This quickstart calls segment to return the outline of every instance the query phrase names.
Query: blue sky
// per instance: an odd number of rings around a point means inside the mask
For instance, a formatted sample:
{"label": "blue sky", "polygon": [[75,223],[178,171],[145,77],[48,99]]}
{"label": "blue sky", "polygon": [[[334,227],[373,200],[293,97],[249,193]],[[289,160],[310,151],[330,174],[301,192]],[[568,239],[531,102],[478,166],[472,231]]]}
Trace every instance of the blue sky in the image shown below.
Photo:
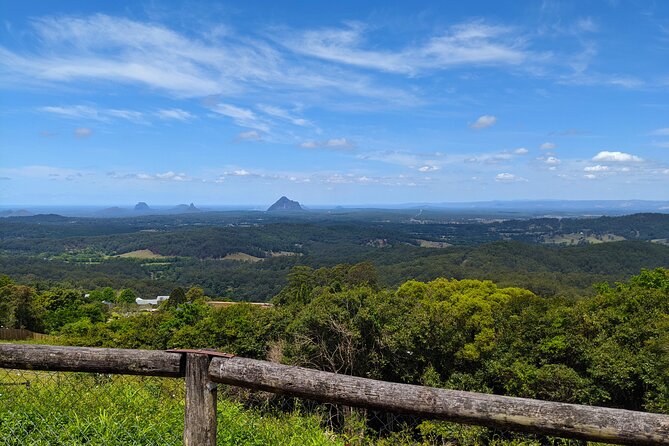
{"label": "blue sky", "polygon": [[193,202],[205,205],[264,204],[283,194],[307,204],[351,204],[538,199],[669,199],[669,1],[596,1],[346,2],[216,2],[30,1],[5,3],[0,26],[0,203],[72,205]]}

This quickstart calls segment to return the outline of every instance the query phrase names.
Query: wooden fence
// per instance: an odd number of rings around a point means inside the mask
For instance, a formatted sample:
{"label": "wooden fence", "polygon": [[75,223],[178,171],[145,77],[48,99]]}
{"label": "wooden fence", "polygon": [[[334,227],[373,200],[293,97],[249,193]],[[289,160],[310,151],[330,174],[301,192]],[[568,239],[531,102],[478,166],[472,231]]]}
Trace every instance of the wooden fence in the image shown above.
{"label": "wooden fence", "polygon": [[620,444],[639,445],[669,445],[669,415],[655,414],[617,409],[534,400],[386,382],[255,360],[202,350],[184,350],[156,351],[31,345],[0,344],[0,368],[125,374],[173,377],[185,377],[186,391],[184,445],[212,446],[216,444],[216,384],[220,383],[314,400],[459,422],[532,433]]}
{"label": "wooden fence", "polygon": [[45,334],[39,333],[34,332],[27,329],[22,328],[18,329],[10,328],[0,328],[0,340],[32,340],[47,339],[51,336]]}

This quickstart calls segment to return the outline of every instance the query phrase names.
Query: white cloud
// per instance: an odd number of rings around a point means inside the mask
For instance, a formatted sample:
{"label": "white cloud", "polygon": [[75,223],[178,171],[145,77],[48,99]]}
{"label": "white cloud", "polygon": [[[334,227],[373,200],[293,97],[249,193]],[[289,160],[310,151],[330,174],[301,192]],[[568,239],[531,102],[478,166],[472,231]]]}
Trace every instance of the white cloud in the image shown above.
{"label": "white cloud", "polygon": [[80,138],[87,138],[91,136],[93,132],[90,128],[84,127],[79,127],[74,130],[74,133],[75,137]]}
{"label": "white cloud", "polygon": [[269,127],[267,123],[262,120],[251,110],[224,103],[219,103],[211,107],[211,110],[219,114],[232,118],[235,123],[236,124],[242,127],[246,127],[251,128],[265,132],[269,132]]}
{"label": "white cloud", "polygon": [[637,156],[631,154],[618,151],[601,151],[591,159],[596,162],[640,162],[644,160]]}
{"label": "white cloud", "polygon": [[146,123],[143,113],[135,110],[119,109],[110,109],[98,108],[86,105],[75,105],[73,106],[49,106],[39,107],[38,111],[49,113],[65,118],[81,120],[92,120],[106,122],[115,119],[121,119],[141,124]]}
{"label": "white cloud", "polygon": [[293,33],[278,40],[295,52],[338,63],[383,71],[412,75],[429,70],[439,70],[468,65],[518,65],[532,55],[524,50],[524,40],[515,35],[511,28],[488,25],[482,22],[471,22],[453,26],[447,31],[419,44],[409,46],[393,51],[383,51],[364,48],[365,40],[365,25],[358,23],[349,23],[346,28],[330,28],[307,31],[295,38]]}
{"label": "white cloud", "polygon": [[236,176],[243,176],[241,177],[247,176],[251,176],[252,174],[251,172],[244,169],[238,169],[240,170],[236,170],[229,174],[229,175]]}
{"label": "white cloud", "polygon": [[552,150],[556,148],[557,147],[556,144],[555,144],[551,142],[545,142],[540,145],[540,149],[543,150]]}
{"label": "white cloud", "polygon": [[475,129],[482,129],[487,128],[493,125],[497,122],[497,117],[490,115],[483,115],[478,118],[475,122],[469,125],[470,128]]}
{"label": "white cloud", "polygon": [[91,175],[91,172],[62,167],[39,165],[30,165],[16,168],[4,168],[0,167],[0,174],[10,176],[13,178],[32,178],[39,179],[62,180],[70,178],[78,178]]}
{"label": "white cloud", "polygon": [[[157,23],[144,23],[121,17],[97,14],[88,16],[59,16],[36,19],[31,22],[33,32],[39,44],[30,51],[14,52],[0,45],[0,68],[6,75],[2,80],[16,85],[28,83],[50,88],[59,83],[71,83],[81,87],[88,81],[139,85],[172,97],[202,97],[213,95],[224,97],[240,97],[250,92],[264,97],[286,88],[293,92],[317,92],[321,102],[331,92],[343,93],[358,97],[375,98],[384,104],[412,105],[418,101],[413,93],[398,88],[381,86],[367,75],[345,70],[324,70],[322,64],[307,63],[276,47],[275,43],[246,35],[237,37],[229,33],[212,38],[205,28],[200,35],[204,38],[190,37]],[[295,125],[309,125],[305,119],[294,118]],[[343,99],[339,93],[337,103],[341,104]]]}
{"label": "white cloud", "polygon": [[524,178],[510,173],[500,173],[495,176],[495,181],[500,182],[524,182],[528,181]]}
{"label": "white cloud", "polygon": [[575,27],[577,31],[584,32],[588,32],[590,33],[597,32],[599,29],[598,25],[589,17],[583,18],[577,20]]}
{"label": "white cloud", "polygon": [[440,169],[438,166],[430,165],[424,165],[426,166],[422,166],[417,170],[420,172],[432,172],[436,171]]}
{"label": "white cloud", "polygon": [[522,147],[514,150],[513,153],[519,155],[525,155],[530,152],[528,151],[529,150],[523,147]]}
{"label": "white cloud", "polygon": [[426,153],[405,151],[385,150],[386,151],[369,152],[357,155],[357,158],[363,160],[371,160],[390,164],[403,166],[412,169],[416,169],[426,165],[440,167],[445,161],[446,155],[439,152]]}
{"label": "white cloud", "polygon": [[143,116],[143,113],[136,111],[131,110],[113,109],[109,109],[104,112],[110,116],[116,118],[123,119],[137,123],[144,123],[146,122]]}
{"label": "white cloud", "polygon": [[343,138],[332,138],[327,140],[321,141],[309,140],[302,142],[299,146],[303,148],[310,149],[324,148],[333,150],[337,150],[346,151],[351,150],[355,148],[355,144],[351,141],[346,138],[342,137]]}
{"label": "white cloud", "polygon": [[156,115],[161,119],[168,120],[173,120],[186,121],[194,119],[195,117],[194,115],[188,112],[178,108],[174,108],[172,109],[161,109],[156,111]]}
{"label": "white cloud", "polygon": [[512,154],[505,152],[501,152],[503,153],[485,154],[479,155],[467,158],[464,161],[468,163],[497,164],[499,164],[512,159],[513,158]]}
{"label": "white cloud", "polygon": [[304,127],[312,124],[308,120],[294,116],[288,111],[284,109],[278,107],[267,105],[263,105],[258,105],[258,109],[267,114],[271,116],[285,120],[295,125]]}
{"label": "white cloud", "polygon": [[185,173],[176,173],[172,171],[167,171],[169,172],[155,174],[155,178],[160,179],[158,180],[180,181],[185,181],[188,179]]}
{"label": "white cloud", "polygon": [[584,178],[592,180],[597,179],[597,176],[594,174],[586,174],[585,173]]}
{"label": "white cloud", "polygon": [[172,181],[177,182],[192,181],[192,178],[188,177],[185,173],[177,173],[173,171],[168,171],[163,173],[156,173],[152,174],[143,172],[135,173],[120,174],[115,172],[109,172],[107,176],[114,179],[127,180],[158,181],[167,182]]}
{"label": "white cloud", "polygon": [[655,130],[650,133],[650,135],[657,136],[669,136],[669,127],[665,128],[660,128]]}
{"label": "white cloud", "polygon": [[355,147],[355,144],[345,138],[334,138],[328,140],[324,142],[324,146],[329,148],[340,149],[350,149]]}
{"label": "white cloud", "polygon": [[300,147],[308,149],[314,149],[320,147],[320,145],[317,141],[311,140],[307,140],[309,141],[302,142],[300,145]]}
{"label": "white cloud", "polygon": [[236,139],[239,141],[258,141],[262,140],[262,138],[259,132],[255,130],[251,130],[251,131],[242,132],[238,134]]}
{"label": "white cloud", "polygon": [[38,110],[44,112],[54,114],[62,117],[69,118],[79,119],[102,120],[104,119],[99,113],[97,109],[93,107],[81,105],[74,106],[69,106],[65,107],[59,106],[49,106],[39,107]]}
{"label": "white cloud", "polygon": [[553,166],[557,165],[561,163],[561,160],[555,157],[551,156],[547,158],[546,158],[544,162],[549,165]]}
{"label": "white cloud", "polygon": [[604,172],[609,170],[609,167],[604,165],[596,165],[594,166],[588,166],[584,168],[584,171],[589,172]]}

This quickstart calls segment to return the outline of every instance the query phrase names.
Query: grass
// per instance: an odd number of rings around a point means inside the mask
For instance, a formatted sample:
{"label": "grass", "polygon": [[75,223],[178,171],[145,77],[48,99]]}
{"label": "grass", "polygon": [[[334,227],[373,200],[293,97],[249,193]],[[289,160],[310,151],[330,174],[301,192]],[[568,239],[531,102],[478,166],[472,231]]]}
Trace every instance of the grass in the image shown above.
{"label": "grass", "polygon": [[[0,446],[29,446],[178,445],[182,445],[185,395],[183,379],[79,373],[66,373],[0,369]],[[548,445],[557,446],[580,445],[584,443],[554,438],[537,439],[520,435],[499,434],[480,427],[440,421],[425,421],[412,428],[398,424],[393,431],[381,437],[367,426],[359,411],[354,411],[343,427],[334,432],[328,420],[331,416],[323,406],[297,403],[282,411],[279,406],[263,405],[251,409],[240,403],[250,396],[231,387],[219,392],[217,445],[260,445],[364,446],[452,445],[533,446]]]}
{"label": "grass", "polygon": [[453,245],[445,242],[441,242],[433,241],[418,239],[417,242],[419,242],[419,246],[422,248],[441,248],[439,249],[447,248],[453,246]]}
{"label": "grass", "polygon": [[[184,410],[184,385],[181,379],[124,376],[78,373],[60,373],[6,370],[0,369],[0,444],[9,446],[86,445],[96,446],[111,445],[182,445]],[[244,409],[241,404],[220,398],[218,406],[218,445],[344,445],[342,441],[321,428],[321,420],[314,415],[308,416],[297,412],[268,414],[258,410]]]}
{"label": "grass", "polygon": [[236,252],[238,253],[233,253],[229,254],[222,258],[220,259],[223,260],[230,260],[241,261],[256,262],[261,261],[264,259],[259,257],[258,257],[241,252]]}
{"label": "grass", "polygon": [[116,257],[124,258],[147,259],[161,259],[169,257],[154,253],[153,251],[146,249],[141,250],[137,250],[118,255]]}
{"label": "grass", "polygon": [[596,244],[603,243],[621,241],[626,239],[624,237],[613,234],[606,234],[599,236],[590,235],[586,236],[575,233],[568,234],[564,234],[552,236],[543,236],[543,242],[549,244],[562,244],[570,246],[579,244],[580,243]]}

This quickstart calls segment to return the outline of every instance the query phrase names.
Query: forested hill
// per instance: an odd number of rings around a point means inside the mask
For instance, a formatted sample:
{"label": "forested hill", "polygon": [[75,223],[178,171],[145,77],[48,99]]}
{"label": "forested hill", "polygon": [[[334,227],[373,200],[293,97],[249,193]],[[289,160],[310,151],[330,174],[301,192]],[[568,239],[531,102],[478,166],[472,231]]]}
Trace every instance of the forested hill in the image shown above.
{"label": "forested hill", "polygon": [[211,295],[242,300],[269,300],[281,289],[291,268],[299,264],[315,268],[367,261],[376,266],[383,286],[393,286],[410,279],[432,280],[436,277],[490,279],[506,286],[521,286],[545,296],[573,295],[590,290],[594,282],[622,280],[644,268],[665,267],[669,264],[669,214],[636,214],[627,216],[572,219],[543,218],[526,220],[480,221],[429,212],[373,210],[369,211],[313,212],[284,216],[275,213],[240,211],[171,216],[147,216],[128,219],[73,218],[49,215],[0,219],[0,271],[24,283],[64,284],[85,288],[105,287],[131,288],[146,297],[164,294],[176,286],[202,286]]}
{"label": "forested hill", "polygon": [[176,286],[188,287],[194,285],[203,287],[208,295],[238,300],[263,301],[271,299],[284,286],[287,275],[294,266],[303,265],[314,268],[329,267],[342,263],[371,262],[378,271],[380,284],[385,287],[395,286],[409,279],[431,280],[437,277],[483,279],[493,280],[503,286],[520,286],[546,297],[587,295],[594,292],[592,285],[596,283],[620,281],[644,268],[653,268],[669,265],[669,247],[657,244],[625,241],[612,243],[566,247],[539,246],[516,242],[498,242],[470,247],[454,247],[446,249],[428,249],[407,245],[384,248],[366,246],[355,252],[336,245],[307,255],[271,257],[261,261],[228,261],[215,259],[173,258],[141,259],[112,257],[89,262],[84,253],[80,261],[67,257],[43,257],[28,255],[0,255],[0,272],[8,275],[19,282],[44,287],[60,285],[91,289],[109,286],[116,289],[131,288],[141,296],[150,297],[167,293]]}
{"label": "forested hill", "polygon": [[433,216],[423,221],[397,211],[376,211],[371,220],[366,212],[336,214],[304,212],[305,217],[295,214],[277,217],[275,213],[249,212],[234,212],[207,213],[179,216],[153,216],[119,219],[70,218],[53,215],[43,215],[0,219],[0,252],[31,254],[47,253],[53,255],[85,249],[97,251],[105,255],[114,255],[138,249],[149,249],[161,255],[206,258],[215,258],[239,251],[262,257],[261,252],[278,251],[294,251],[307,254],[309,247],[322,249],[334,244],[352,246],[374,245],[384,247],[405,244],[428,247],[443,247],[447,245],[473,245],[501,240],[570,245],[626,240],[643,240],[669,243],[669,214],[636,214],[618,217],[567,219],[550,218],[483,222],[466,219],[457,221],[443,214],[440,221]]}

